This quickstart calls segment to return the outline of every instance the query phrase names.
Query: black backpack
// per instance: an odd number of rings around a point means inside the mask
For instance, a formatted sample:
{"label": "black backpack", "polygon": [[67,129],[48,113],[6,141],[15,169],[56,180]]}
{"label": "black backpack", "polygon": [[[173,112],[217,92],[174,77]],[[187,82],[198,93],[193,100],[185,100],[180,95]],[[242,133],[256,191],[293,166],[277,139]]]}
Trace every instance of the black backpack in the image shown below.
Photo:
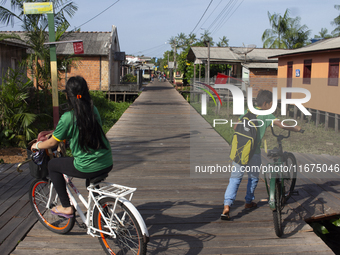
{"label": "black backpack", "polygon": [[241,165],[247,165],[249,161],[252,157],[254,153],[256,148],[257,142],[258,121],[256,120],[257,116],[249,111],[240,119],[241,123],[237,124],[232,140],[232,146],[230,156],[231,160]]}

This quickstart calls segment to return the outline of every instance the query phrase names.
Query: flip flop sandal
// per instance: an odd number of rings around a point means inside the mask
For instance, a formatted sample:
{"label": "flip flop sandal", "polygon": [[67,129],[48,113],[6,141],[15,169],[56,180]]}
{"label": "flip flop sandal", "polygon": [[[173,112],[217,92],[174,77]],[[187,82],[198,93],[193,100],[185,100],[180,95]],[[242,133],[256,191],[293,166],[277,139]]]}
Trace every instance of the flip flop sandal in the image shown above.
{"label": "flip flop sandal", "polygon": [[56,212],[55,212],[52,210],[50,210],[51,214],[66,218],[71,218],[75,215],[73,214],[65,214],[58,211],[57,207],[55,207]]}
{"label": "flip flop sandal", "polygon": [[228,212],[227,214],[221,214],[220,218],[222,219],[220,220],[226,220],[226,221],[230,220],[230,216]]}

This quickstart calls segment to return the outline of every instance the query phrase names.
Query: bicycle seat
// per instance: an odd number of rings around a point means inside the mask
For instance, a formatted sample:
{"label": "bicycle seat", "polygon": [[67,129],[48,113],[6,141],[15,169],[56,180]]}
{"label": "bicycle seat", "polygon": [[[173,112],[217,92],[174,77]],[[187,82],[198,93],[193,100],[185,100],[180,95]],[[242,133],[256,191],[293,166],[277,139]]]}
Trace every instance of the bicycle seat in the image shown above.
{"label": "bicycle seat", "polygon": [[269,157],[273,158],[281,156],[281,154],[279,148],[276,147],[271,150],[268,150],[267,155]]}
{"label": "bicycle seat", "polygon": [[103,174],[93,178],[86,179],[86,187],[90,185],[91,184],[96,184],[103,181],[108,177],[108,173],[104,173],[106,174]]}

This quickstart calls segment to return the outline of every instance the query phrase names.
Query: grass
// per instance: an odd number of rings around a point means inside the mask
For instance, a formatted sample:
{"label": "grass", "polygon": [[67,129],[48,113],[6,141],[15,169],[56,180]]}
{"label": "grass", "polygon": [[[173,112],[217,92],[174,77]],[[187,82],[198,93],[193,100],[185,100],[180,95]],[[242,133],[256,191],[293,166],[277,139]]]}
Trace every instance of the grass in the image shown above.
{"label": "grass", "polygon": [[[333,155],[337,156],[340,155],[340,133],[336,133],[333,129],[329,128],[328,132],[324,130],[324,125],[320,125],[317,128],[314,122],[307,122],[303,120],[297,119],[298,125],[302,127],[305,131],[303,134],[299,133],[291,132],[291,136],[287,139],[283,139],[283,147],[285,151],[305,153],[316,154],[318,155],[323,154]],[[215,114],[216,108],[212,101],[211,103],[207,108],[207,115],[202,116],[209,123],[213,126],[213,119],[225,119],[229,121],[237,122],[239,116],[232,116],[232,105],[231,103],[228,111],[226,104],[221,107],[219,114]],[[230,145],[234,131],[232,127],[230,127],[230,123],[223,125],[216,125],[215,129]],[[277,145],[276,139],[271,132],[271,128],[267,128],[263,141],[267,141],[268,150],[278,146]],[[274,130],[276,134],[280,133],[286,135],[288,131],[283,130],[274,126]],[[190,103],[195,108],[197,112],[200,112],[201,103]],[[291,119],[291,117],[281,116],[277,114],[274,115],[279,119]],[[263,142],[262,147],[263,149]]]}

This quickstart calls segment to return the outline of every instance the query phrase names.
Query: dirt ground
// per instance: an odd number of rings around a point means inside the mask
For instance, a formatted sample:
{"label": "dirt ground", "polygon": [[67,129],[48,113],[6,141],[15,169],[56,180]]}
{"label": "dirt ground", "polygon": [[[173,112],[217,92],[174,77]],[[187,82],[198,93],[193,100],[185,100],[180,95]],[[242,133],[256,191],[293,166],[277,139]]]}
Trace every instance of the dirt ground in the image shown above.
{"label": "dirt ground", "polygon": [[25,161],[27,157],[27,154],[26,149],[20,148],[0,148],[0,159],[1,163],[19,163]]}

